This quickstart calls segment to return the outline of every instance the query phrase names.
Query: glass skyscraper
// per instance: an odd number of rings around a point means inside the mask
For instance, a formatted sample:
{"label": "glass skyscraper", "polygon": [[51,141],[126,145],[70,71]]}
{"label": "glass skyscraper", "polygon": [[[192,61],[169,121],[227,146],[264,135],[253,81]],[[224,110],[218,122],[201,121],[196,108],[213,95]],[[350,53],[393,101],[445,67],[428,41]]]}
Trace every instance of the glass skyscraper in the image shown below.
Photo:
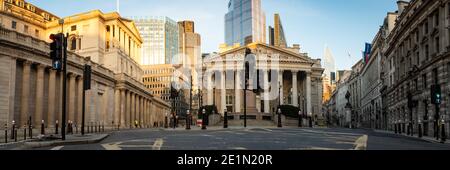
{"label": "glass skyscraper", "polygon": [[225,16],[225,41],[227,45],[231,46],[237,43],[241,45],[245,45],[253,42],[257,42],[266,43],[266,21],[265,14],[261,7],[261,0],[230,0],[228,4],[228,12]]}
{"label": "glass skyscraper", "polygon": [[135,23],[140,33],[143,40],[142,51],[142,64],[145,65],[173,64],[180,64],[178,52],[178,35],[179,37],[178,28],[178,24],[173,20],[167,17],[130,17]]}

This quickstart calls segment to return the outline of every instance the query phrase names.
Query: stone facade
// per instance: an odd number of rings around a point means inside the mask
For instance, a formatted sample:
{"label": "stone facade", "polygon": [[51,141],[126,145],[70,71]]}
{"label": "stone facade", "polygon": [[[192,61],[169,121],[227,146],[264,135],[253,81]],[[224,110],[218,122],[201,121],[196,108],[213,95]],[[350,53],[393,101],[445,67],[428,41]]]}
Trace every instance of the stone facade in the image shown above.
{"label": "stone facade", "polygon": [[[424,124],[424,135],[432,136],[436,131],[435,129],[436,121],[444,119],[448,125],[450,105],[450,56],[450,33],[448,29],[450,25],[449,14],[450,16],[450,4],[449,0],[433,1],[413,0],[409,2],[399,2],[399,16],[395,27],[387,38],[387,47],[383,51],[385,58],[383,61],[383,86],[382,93],[385,98],[383,102],[386,106],[383,111],[388,114],[388,129],[394,130],[394,125],[399,124],[403,132],[406,132],[408,127],[413,127],[413,131],[417,132],[419,119]],[[440,85],[443,94],[442,103],[437,107],[431,103],[431,97],[430,90],[432,85]],[[408,107],[408,94],[411,94],[413,101],[417,101],[416,105],[412,107]]]}
{"label": "stone facade", "polygon": [[[204,59],[205,66],[203,74],[203,88],[206,89],[203,98],[203,105],[213,105],[217,106],[219,113],[223,115],[225,107],[229,113],[241,115],[244,109],[243,105],[244,101],[243,95],[244,83],[244,61],[249,61],[251,66],[252,73],[250,78],[249,89],[257,89],[255,85],[259,84],[261,90],[257,93],[247,90],[247,114],[253,116],[260,121],[265,117],[271,117],[275,114],[276,108],[280,105],[290,105],[298,107],[302,110],[303,114],[312,117],[322,117],[322,78],[323,68],[321,68],[320,60],[312,59],[305,53],[300,53],[300,48],[282,48],[259,43],[253,43],[246,46],[232,49],[216,55],[211,55]],[[244,58],[245,51],[248,47],[254,55],[254,58],[250,57]]]}
{"label": "stone facade", "polygon": [[[123,21],[117,13],[105,14],[96,11],[78,15],[77,19],[65,18],[65,23],[72,23],[63,30],[69,30],[71,34],[69,41],[73,38],[77,41],[75,48],[68,51],[67,100],[67,121],[72,121],[76,124],[81,124],[81,116],[83,73],[84,64],[91,65],[92,69],[92,89],[86,92],[86,123],[104,124],[106,128],[119,125],[124,128],[132,127],[135,121],[139,122],[140,127],[149,127],[163,124],[164,114],[170,107],[166,102],[154,97],[148,92],[142,83],[142,70],[137,62],[139,57],[136,50],[126,47],[138,47],[140,42],[138,33],[133,35],[136,39],[136,45],[114,45],[113,40],[109,41],[105,38],[98,41],[90,41],[102,37],[108,37],[108,24],[112,21],[121,24],[128,32],[133,32],[133,24],[127,21]],[[49,56],[49,46],[44,37],[52,33],[57,33],[57,17],[27,3],[22,4],[17,1],[1,1],[2,7],[0,14],[0,76],[1,92],[0,99],[0,124],[7,124],[11,126],[12,121],[21,126],[26,125],[31,117],[31,123],[36,127],[44,120],[46,127],[52,128],[57,120],[61,123],[62,107],[62,73],[55,71],[51,69],[51,60]],[[77,24],[77,28],[84,27],[88,23],[92,24],[93,35],[87,34],[89,30],[75,31],[72,26]],[[111,61],[119,61],[126,58],[129,69],[122,67],[122,62],[107,63]],[[88,17],[86,24],[78,19]],[[109,50],[116,50],[116,54],[108,54]],[[106,24],[99,20],[105,18]],[[33,20],[26,18],[33,15]],[[114,30],[109,26],[110,33]]]}

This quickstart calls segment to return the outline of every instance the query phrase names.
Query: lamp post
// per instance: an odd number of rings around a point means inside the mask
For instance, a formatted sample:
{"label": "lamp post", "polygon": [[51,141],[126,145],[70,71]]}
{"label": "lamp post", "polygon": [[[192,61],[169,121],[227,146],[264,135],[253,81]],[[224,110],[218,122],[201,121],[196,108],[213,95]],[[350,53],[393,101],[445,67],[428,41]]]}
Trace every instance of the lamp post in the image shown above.
{"label": "lamp post", "polygon": [[278,108],[278,127],[281,128],[282,127],[281,116],[282,113],[281,108]]}
{"label": "lamp post", "polygon": [[206,123],[206,111],[204,108],[202,111],[202,130],[206,130],[207,129],[206,126],[205,121]]}

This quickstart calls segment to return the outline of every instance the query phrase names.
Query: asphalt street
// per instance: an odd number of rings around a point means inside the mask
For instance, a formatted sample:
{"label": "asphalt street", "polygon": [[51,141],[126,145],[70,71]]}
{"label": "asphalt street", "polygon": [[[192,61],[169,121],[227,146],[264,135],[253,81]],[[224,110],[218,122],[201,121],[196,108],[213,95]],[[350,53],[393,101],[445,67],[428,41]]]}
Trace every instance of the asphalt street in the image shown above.
{"label": "asphalt street", "polygon": [[217,128],[214,130],[209,129],[205,131],[197,130],[186,131],[180,128],[176,130],[170,129],[151,129],[133,130],[114,132],[107,138],[101,142],[96,144],[72,145],[42,148],[38,148],[38,150],[450,150],[450,145],[430,142],[419,139],[381,132],[376,132],[371,130],[355,129],[317,128],[259,128],[237,128],[225,129]]}

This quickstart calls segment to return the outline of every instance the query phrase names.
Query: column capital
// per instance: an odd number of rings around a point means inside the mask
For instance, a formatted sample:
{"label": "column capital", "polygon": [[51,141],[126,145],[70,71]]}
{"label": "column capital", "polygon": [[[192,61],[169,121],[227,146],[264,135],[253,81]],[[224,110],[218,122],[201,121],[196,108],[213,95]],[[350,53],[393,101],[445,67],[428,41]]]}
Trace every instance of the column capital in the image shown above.
{"label": "column capital", "polygon": [[48,67],[47,66],[47,65],[42,64],[38,63],[37,66],[38,70],[43,70]]}
{"label": "column capital", "polygon": [[33,64],[33,62],[28,60],[26,60],[22,62],[24,63],[22,64],[29,66]]}

